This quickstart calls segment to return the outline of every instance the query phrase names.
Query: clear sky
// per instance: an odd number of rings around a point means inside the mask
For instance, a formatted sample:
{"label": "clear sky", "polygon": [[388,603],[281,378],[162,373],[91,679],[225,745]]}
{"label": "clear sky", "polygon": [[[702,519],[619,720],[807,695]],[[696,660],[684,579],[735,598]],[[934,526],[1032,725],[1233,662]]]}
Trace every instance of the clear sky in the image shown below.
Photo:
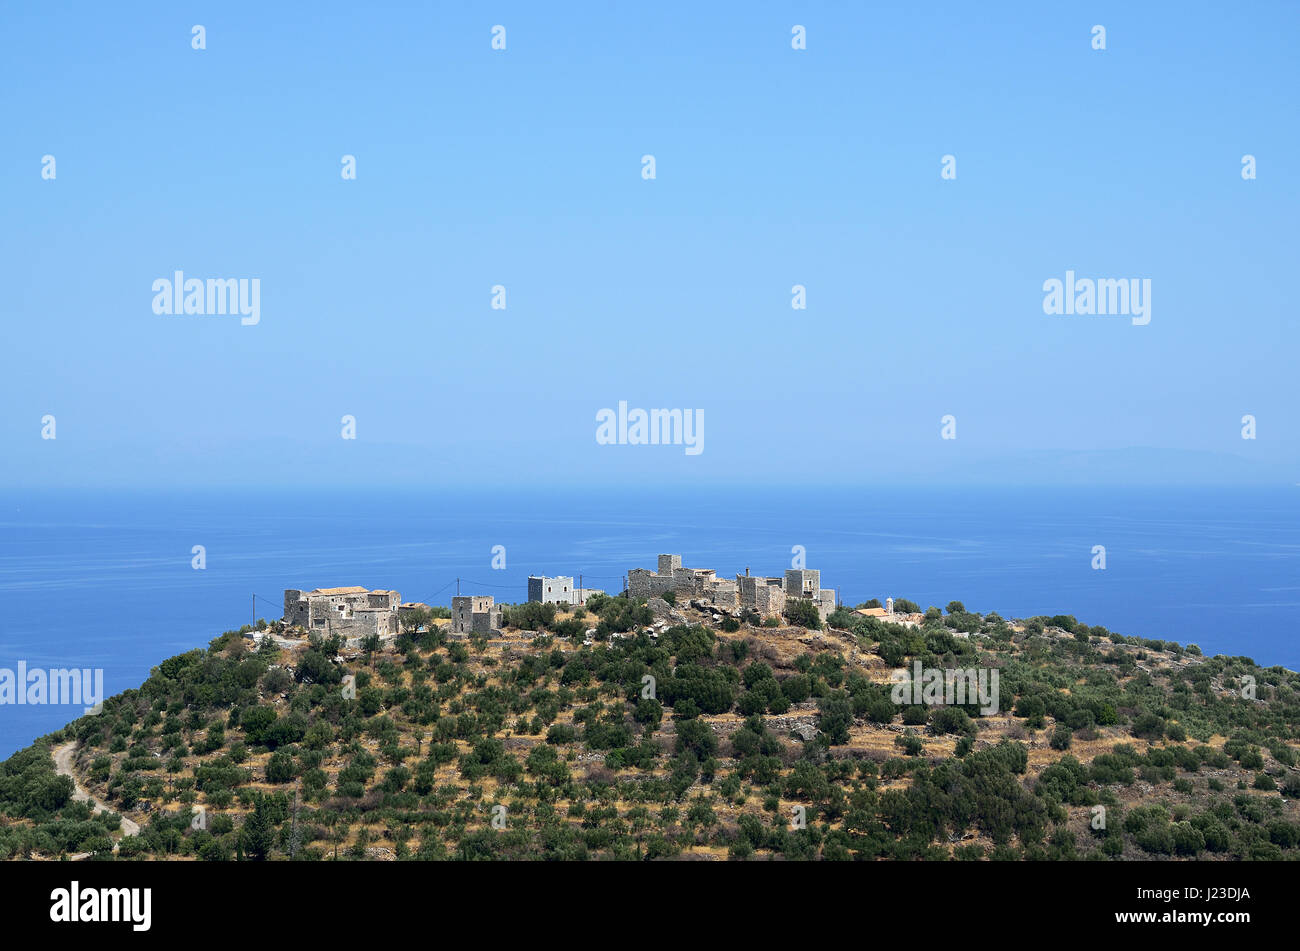
{"label": "clear sky", "polygon": [[[0,211],[5,365],[0,380],[0,485],[502,484],[733,481],[1067,480],[1082,470],[1102,479],[1300,482],[1296,301],[1300,176],[1298,3],[686,3],[7,4],[0,16]],[[1150,279],[1151,321],[1043,314],[1043,283],[1070,270],[1082,277]],[[188,277],[260,279],[260,320],[154,314],[152,283],[179,270]],[[704,410],[704,449],[596,444],[596,412],[619,404]],[[1258,439],[1241,439],[1242,415],[1257,417]],[[807,287],[807,310],[791,309],[792,285]],[[957,440],[940,439],[943,415],[956,417]],[[956,156],[956,180],[940,179],[942,156]],[[191,49],[192,25],[206,27],[206,50]],[[807,50],[791,49],[793,25],[806,27]],[[340,438],[342,416],[356,417],[356,440]],[[1256,156],[1257,180],[1242,180],[1244,154]],[[342,156],[356,156],[356,180],[341,178]],[[1092,49],[1093,25],[1106,26],[1106,50]],[[642,155],[655,155],[656,179],[642,179]],[[506,50],[490,48],[495,24],[506,27]],[[490,307],[495,284],[506,286],[506,310]],[[57,439],[41,439],[44,415],[55,416]],[[55,156],[56,178],[42,178],[42,156]]]}

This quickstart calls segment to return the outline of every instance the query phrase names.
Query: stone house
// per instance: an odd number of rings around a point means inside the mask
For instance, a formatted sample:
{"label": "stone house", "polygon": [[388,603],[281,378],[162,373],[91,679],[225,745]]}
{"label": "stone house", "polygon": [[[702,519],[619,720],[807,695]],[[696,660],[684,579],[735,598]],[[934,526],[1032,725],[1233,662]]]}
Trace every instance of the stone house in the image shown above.
{"label": "stone house", "polygon": [[591,595],[604,592],[598,589],[576,587],[571,576],[548,577],[544,576],[529,576],[528,581],[528,601],[569,605],[583,605]]}
{"label": "stone house", "polygon": [[284,593],[284,622],[330,636],[336,635],[346,639],[363,637],[374,634],[384,637],[395,636],[399,631],[398,611],[401,601],[398,591],[378,589],[370,590],[360,586],[350,586],[312,590],[286,589]]}
{"label": "stone house", "polygon": [[495,605],[493,596],[457,596],[452,598],[451,633],[465,635],[476,633],[489,633],[501,629],[501,608]]}

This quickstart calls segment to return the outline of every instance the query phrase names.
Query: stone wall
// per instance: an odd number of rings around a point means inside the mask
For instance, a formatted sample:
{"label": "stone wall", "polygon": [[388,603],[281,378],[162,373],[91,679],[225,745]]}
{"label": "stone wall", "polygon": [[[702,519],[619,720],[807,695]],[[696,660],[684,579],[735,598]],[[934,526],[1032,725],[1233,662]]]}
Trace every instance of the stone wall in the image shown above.
{"label": "stone wall", "polygon": [[762,585],[756,589],[755,610],[764,617],[775,616],[781,616],[784,612],[787,600],[784,589],[777,585]]}
{"label": "stone wall", "polygon": [[713,582],[706,597],[718,606],[734,610],[739,608],[739,594],[736,582],[723,579],[718,579]]}
{"label": "stone wall", "polygon": [[672,583],[671,590],[686,597],[702,597],[707,595],[711,585],[716,579],[716,572],[711,569],[694,569],[676,568],[672,573]]}
{"label": "stone wall", "polygon": [[820,615],[823,622],[835,611],[835,592],[831,589],[820,589],[817,603]]}
{"label": "stone wall", "polygon": [[361,612],[346,618],[331,618],[326,625],[326,634],[342,637],[346,639],[360,639],[373,634],[385,638],[398,634],[396,620],[386,612]]}
{"label": "stone wall", "polygon": [[674,590],[675,580],[671,575],[665,577],[653,571],[646,569],[632,569],[628,574],[629,593],[635,598],[648,598],[662,595],[668,591]]}

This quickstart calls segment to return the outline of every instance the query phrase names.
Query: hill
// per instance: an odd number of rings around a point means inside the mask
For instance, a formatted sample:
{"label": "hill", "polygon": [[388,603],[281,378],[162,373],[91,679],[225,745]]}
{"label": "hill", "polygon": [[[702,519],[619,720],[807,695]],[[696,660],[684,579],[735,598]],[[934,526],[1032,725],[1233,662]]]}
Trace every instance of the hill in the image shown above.
{"label": "hill", "polygon": [[[1126,637],[1061,616],[1011,620],[969,612],[958,602],[907,619],[839,608],[823,627],[814,612],[784,623],[728,615],[703,606],[598,596],[576,611],[532,604],[507,607],[501,633],[458,640],[429,612],[411,612],[401,637],[355,650],[277,623],[227,632],[209,645],[159,663],[146,682],[0,763],[0,857],[39,859],[644,859],[1272,859],[1300,857],[1300,769],[1300,674],[1240,657],[1203,657],[1195,646]],[[899,695],[893,670],[983,673],[997,686],[997,711],[982,716],[979,702],[932,703],[933,697]]]}

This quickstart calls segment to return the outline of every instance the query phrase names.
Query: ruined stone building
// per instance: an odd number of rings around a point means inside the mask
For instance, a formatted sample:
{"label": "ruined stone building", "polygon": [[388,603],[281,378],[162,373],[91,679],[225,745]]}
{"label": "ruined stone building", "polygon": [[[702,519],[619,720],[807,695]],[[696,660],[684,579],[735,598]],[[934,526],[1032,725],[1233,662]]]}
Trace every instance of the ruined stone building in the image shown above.
{"label": "ruined stone building", "polygon": [[583,605],[590,596],[600,593],[604,594],[602,590],[575,586],[571,576],[548,577],[544,576],[529,576],[528,581],[528,601],[569,605]]}
{"label": "ruined stone building", "polygon": [[765,617],[781,615],[785,611],[786,595],[782,579],[747,575],[737,576],[739,592],[738,607],[742,610],[752,610]]}
{"label": "ruined stone building", "polygon": [[816,605],[823,622],[835,609],[835,597],[833,589],[824,589],[820,587],[820,571],[815,569],[787,569],[784,574],[784,587],[787,599],[794,598],[802,598],[810,600]]}
{"label": "ruined stone building", "polygon": [[628,572],[628,590],[633,597],[660,597],[671,590],[678,598],[706,600],[724,606],[735,606],[737,591],[735,582],[717,578],[715,570],[687,568],[682,567],[681,555],[661,554],[658,558],[658,570],[634,569]]}
{"label": "ruined stone building", "polygon": [[359,586],[306,590],[286,589],[284,593],[284,622],[328,635],[335,635],[345,638],[354,638],[377,634],[382,637],[395,636],[399,631],[398,612],[401,598],[396,590],[370,590]]}
{"label": "ruined stone building", "polygon": [[784,612],[789,602],[801,599],[810,601],[816,606],[823,622],[835,609],[835,596],[833,590],[820,588],[820,571],[813,569],[787,569],[782,577],[736,576],[740,591],[739,607],[743,610],[752,610],[764,616],[777,616]]}
{"label": "ruined stone building", "polygon": [[671,591],[679,598],[702,600],[730,610],[752,610],[765,617],[781,616],[790,600],[805,599],[815,603],[823,620],[835,609],[834,590],[820,588],[820,571],[807,569],[790,569],[781,577],[764,577],[738,574],[734,581],[717,578],[715,570],[683,568],[680,555],[659,555],[657,570],[635,569],[628,572],[628,591],[634,597],[655,597]]}
{"label": "ruined stone building", "polygon": [[452,614],[451,633],[456,634],[488,633],[501,628],[501,608],[495,605],[493,596],[457,596],[452,598]]}

